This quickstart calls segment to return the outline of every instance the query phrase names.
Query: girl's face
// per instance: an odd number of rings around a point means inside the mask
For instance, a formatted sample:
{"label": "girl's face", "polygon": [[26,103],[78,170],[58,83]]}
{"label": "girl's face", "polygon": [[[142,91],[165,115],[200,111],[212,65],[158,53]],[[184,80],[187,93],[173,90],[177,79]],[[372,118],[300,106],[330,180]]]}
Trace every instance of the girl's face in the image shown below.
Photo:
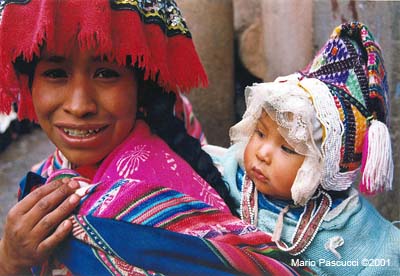
{"label": "girl's face", "polygon": [[291,189],[298,170],[302,164],[305,157],[296,153],[293,149],[280,134],[278,131],[278,125],[264,111],[257,123],[255,130],[246,147],[244,154],[244,164],[247,175],[252,179],[258,191],[262,193],[276,198],[285,199],[291,199]]}
{"label": "girl's face", "polygon": [[137,107],[137,82],[133,70],[94,56],[92,51],[82,52],[76,47],[69,56],[58,56],[44,50],[35,71],[32,86],[32,94],[33,102],[39,123],[50,139],[65,156],[69,161],[78,166],[87,165],[97,165],[117,146],[128,136],[135,124]]}

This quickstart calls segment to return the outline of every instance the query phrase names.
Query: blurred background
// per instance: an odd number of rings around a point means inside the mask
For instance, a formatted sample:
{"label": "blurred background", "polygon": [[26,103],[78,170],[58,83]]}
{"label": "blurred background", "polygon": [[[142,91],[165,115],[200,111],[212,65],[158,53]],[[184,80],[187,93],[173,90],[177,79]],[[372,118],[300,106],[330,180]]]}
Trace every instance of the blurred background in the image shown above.
{"label": "blurred background", "polygon": [[[244,101],[243,92],[245,87],[255,82],[274,80],[278,76],[290,74],[304,67],[313,57],[316,51],[326,42],[334,27],[343,22],[356,20],[366,24],[382,47],[391,91],[391,124],[390,128],[393,145],[395,168],[393,191],[368,198],[377,208],[383,216],[392,221],[400,221],[400,123],[400,27],[400,1],[306,0],[176,0],[191,30],[194,42],[208,74],[210,84],[207,89],[198,89],[191,92],[189,96],[196,114],[203,127],[209,143],[229,147],[228,129],[240,119],[244,111]],[[41,130],[30,122],[17,122],[13,113],[9,116],[0,116],[0,236],[3,229],[4,218],[11,206],[15,204],[19,180],[24,176],[31,166],[49,155],[54,149]]]}

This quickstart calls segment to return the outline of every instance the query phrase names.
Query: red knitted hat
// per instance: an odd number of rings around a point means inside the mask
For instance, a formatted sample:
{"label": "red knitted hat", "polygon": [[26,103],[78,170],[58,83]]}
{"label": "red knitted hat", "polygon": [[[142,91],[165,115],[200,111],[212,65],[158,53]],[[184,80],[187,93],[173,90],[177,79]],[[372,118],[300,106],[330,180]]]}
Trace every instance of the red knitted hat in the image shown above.
{"label": "red knitted hat", "polygon": [[14,102],[18,107],[18,119],[36,120],[36,115],[33,108],[28,81],[28,76],[17,74],[13,65],[18,57],[29,63],[35,57],[40,58],[41,48],[44,44],[48,50],[66,56],[77,42],[81,50],[94,49],[98,55],[114,61],[121,65],[131,65],[143,70],[145,79],[155,80],[165,91],[186,92],[195,87],[208,85],[207,77],[193,44],[190,33],[178,7],[174,0],[148,0],[144,1],[96,0],[87,1],[81,0],[8,0],[2,2],[1,12],[0,35],[0,113],[10,114]]}

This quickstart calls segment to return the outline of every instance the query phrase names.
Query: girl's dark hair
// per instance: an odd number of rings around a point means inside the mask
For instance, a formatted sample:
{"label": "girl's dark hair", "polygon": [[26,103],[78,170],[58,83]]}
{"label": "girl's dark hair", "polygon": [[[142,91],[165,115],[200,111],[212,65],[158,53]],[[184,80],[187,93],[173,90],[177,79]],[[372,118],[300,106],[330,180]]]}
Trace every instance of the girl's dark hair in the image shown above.
{"label": "girl's dark hair", "polygon": [[[141,115],[151,128],[152,132],[156,134],[161,138],[180,156],[206,181],[216,190],[229,207],[231,212],[237,216],[232,198],[230,197],[228,188],[225,184],[220,173],[213,163],[211,158],[206,152],[202,150],[199,140],[190,136],[187,132],[183,121],[174,116],[174,106],[176,101],[176,97],[175,93],[169,93],[165,91],[152,81],[147,80],[139,82],[140,91],[138,95],[138,100],[139,108],[142,107],[145,112],[145,116]],[[138,78],[140,81],[144,78]]]}

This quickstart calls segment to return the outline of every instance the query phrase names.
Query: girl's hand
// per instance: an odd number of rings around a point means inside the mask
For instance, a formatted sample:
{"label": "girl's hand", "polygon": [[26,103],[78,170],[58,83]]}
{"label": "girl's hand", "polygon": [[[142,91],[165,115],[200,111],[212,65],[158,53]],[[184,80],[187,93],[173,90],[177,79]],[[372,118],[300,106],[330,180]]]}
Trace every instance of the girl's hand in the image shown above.
{"label": "girl's hand", "polygon": [[5,225],[3,238],[0,241],[0,275],[8,275],[17,274],[27,270],[34,265],[40,265],[51,253],[59,243],[65,239],[72,229],[72,223],[67,218],[79,203],[80,197],[73,192],[80,186],[77,182],[67,178],[63,178],[39,187],[14,206],[8,213]]}

